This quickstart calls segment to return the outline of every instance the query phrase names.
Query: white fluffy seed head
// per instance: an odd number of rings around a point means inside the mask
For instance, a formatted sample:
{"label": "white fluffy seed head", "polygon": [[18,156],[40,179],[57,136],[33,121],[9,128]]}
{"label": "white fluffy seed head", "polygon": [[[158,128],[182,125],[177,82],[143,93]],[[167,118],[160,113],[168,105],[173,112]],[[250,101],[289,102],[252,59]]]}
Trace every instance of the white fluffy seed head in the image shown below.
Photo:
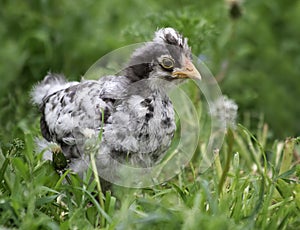
{"label": "white fluffy seed head", "polygon": [[218,125],[225,129],[230,128],[231,128],[235,129],[237,116],[238,106],[232,99],[230,99],[225,95],[220,97],[211,105],[210,112],[212,117],[217,121]]}

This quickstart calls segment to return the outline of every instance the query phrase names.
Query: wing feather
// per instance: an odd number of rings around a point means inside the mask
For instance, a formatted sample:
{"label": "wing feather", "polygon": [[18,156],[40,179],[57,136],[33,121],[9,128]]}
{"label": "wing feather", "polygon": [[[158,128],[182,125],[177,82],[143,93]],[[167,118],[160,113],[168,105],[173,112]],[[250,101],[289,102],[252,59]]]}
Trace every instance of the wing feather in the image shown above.
{"label": "wing feather", "polygon": [[110,116],[114,111],[114,106],[117,100],[120,99],[121,92],[126,88],[128,81],[125,77],[108,76],[97,81],[87,80],[56,92],[48,96],[45,100],[42,108],[41,129],[43,137],[47,140],[56,142],[65,147],[76,145],[80,150],[81,140],[87,136],[87,130],[94,131],[96,136],[102,126],[102,116],[104,116],[104,123],[107,123]]}

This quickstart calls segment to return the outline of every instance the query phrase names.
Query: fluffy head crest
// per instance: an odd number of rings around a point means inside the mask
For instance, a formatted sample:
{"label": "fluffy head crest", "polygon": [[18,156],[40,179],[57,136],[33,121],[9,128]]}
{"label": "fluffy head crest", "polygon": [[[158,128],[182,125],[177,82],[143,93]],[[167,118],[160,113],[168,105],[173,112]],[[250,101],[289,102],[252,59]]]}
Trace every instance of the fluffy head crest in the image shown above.
{"label": "fluffy head crest", "polygon": [[155,32],[155,36],[153,40],[155,42],[161,43],[165,43],[182,47],[184,50],[189,51],[190,51],[190,49],[187,42],[187,38],[184,37],[178,32],[174,29],[169,27],[165,28],[162,28]]}

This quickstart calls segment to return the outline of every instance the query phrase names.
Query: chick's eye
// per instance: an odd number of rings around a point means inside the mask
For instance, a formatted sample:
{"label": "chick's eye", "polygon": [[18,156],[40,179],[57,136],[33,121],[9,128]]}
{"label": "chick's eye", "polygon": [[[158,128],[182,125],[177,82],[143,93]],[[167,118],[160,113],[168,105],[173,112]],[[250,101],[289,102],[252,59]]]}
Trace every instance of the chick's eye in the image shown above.
{"label": "chick's eye", "polygon": [[161,62],[162,67],[166,69],[172,69],[174,66],[174,60],[170,58],[163,58]]}

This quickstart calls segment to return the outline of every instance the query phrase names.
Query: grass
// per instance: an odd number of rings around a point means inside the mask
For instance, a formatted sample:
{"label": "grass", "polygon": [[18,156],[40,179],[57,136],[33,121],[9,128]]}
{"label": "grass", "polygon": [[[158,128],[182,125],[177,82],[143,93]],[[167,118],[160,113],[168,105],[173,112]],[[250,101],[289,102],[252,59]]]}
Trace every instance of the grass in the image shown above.
{"label": "grass", "polygon": [[266,136],[268,131],[266,126],[261,127],[256,134],[251,133],[240,124],[236,130],[229,130],[221,150],[217,152],[214,164],[204,173],[197,173],[198,160],[194,160],[187,166],[173,179],[164,183],[150,188],[140,189],[133,189],[121,187],[115,187],[112,194],[107,192],[101,196],[98,183],[93,179],[93,171],[89,169],[82,179],[68,170],[58,175],[50,162],[41,160],[42,153],[34,153],[34,133],[26,132],[23,140],[16,139],[1,148],[0,157],[0,195],[0,226],[5,228],[32,229],[183,229],[298,229],[300,222],[300,186],[299,182],[300,172],[298,151],[300,138],[288,138],[284,141],[277,141],[268,144]]}

